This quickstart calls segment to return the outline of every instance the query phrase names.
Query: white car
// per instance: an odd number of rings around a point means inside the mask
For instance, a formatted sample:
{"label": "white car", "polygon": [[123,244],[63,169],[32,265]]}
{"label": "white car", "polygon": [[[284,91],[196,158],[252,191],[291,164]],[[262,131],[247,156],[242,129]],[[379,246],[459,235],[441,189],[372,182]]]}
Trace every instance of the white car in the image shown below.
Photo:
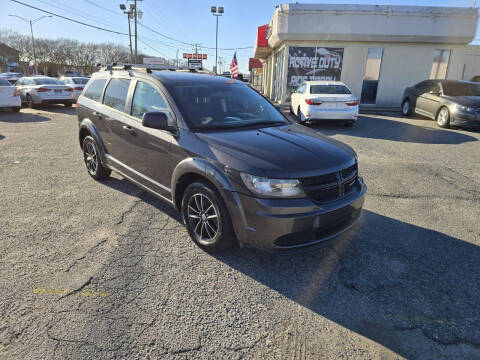
{"label": "white car", "polygon": [[0,77],[0,108],[9,108],[13,111],[16,112],[20,111],[21,105],[21,100],[19,92],[7,79]]}
{"label": "white car", "polygon": [[359,108],[359,101],[344,83],[335,81],[306,81],[298,87],[291,97],[291,106],[290,111],[297,116],[299,122],[303,124],[307,122],[318,120],[340,120],[344,122],[345,126],[352,126],[357,119]]}
{"label": "white car", "polygon": [[60,78],[60,82],[61,81],[66,85],[70,86],[73,90],[73,96],[74,100],[77,100],[89,80],[89,78],[85,77],[65,77],[65,76]]}
{"label": "white car", "polygon": [[29,108],[34,108],[40,105],[55,104],[63,104],[67,107],[71,107],[74,101],[73,96],[73,89],[62,82],[56,79],[44,76],[34,76],[32,77],[25,77],[21,78],[17,81],[16,86],[19,91],[23,103],[26,103]]}

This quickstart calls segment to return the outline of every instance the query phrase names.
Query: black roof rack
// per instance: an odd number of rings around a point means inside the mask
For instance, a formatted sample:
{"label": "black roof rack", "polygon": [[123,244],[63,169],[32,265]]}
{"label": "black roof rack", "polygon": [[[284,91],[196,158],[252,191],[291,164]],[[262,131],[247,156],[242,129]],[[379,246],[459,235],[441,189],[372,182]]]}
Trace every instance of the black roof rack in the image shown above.
{"label": "black roof rack", "polygon": [[102,67],[98,71],[110,71],[111,74],[114,71],[128,71],[130,74],[130,76],[134,76],[132,71],[138,71],[145,72],[150,74],[153,71],[170,71],[187,72],[207,74],[211,75],[215,73],[206,70],[200,69],[190,69],[186,68],[170,67],[166,66],[161,68],[153,67],[148,65],[138,64],[122,64],[118,65],[114,61],[114,63],[101,66],[100,63],[96,65]]}

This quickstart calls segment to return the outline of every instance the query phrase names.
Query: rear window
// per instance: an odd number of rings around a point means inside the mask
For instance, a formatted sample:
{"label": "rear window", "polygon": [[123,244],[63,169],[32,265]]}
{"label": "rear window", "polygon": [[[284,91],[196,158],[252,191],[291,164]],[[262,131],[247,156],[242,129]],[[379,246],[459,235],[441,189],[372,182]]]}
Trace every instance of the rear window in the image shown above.
{"label": "rear window", "polygon": [[10,82],[8,80],[1,78],[0,79],[0,86],[11,86]]}
{"label": "rear window", "polygon": [[103,91],[106,81],[106,79],[97,79],[92,81],[91,81],[83,95],[88,98],[92,100],[99,101]]}
{"label": "rear window", "polygon": [[127,94],[130,83],[130,79],[112,79],[109,83],[105,91],[103,103],[108,106],[120,111],[124,111]]}
{"label": "rear window", "polygon": [[310,89],[310,93],[313,94],[351,94],[350,90],[346,87],[342,85],[311,85]]}
{"label": "rear window", "polygon": [[74,78],[72,79],[75,84],[79,85],[83,85],[87,83],[89,79],[87,78]]}
{"label": "rear window", "polygon": [[62,82],[56,79],[50,78],[37,78],[33,80],[36,85],[64,85]]}

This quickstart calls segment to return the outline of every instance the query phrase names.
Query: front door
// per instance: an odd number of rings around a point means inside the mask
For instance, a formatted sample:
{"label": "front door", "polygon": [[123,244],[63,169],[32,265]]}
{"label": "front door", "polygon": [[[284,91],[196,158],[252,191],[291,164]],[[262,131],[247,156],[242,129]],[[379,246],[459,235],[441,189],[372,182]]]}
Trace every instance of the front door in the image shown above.
{"label": "front door", "polygon": [[436,111],[438,108],[438,104],[440,100],[440,87],[437,82],[429,81],[423,93],[418,96],[417,100],[417,104],[416,104],[418,112],[429,117],[435,117]]}
{"label": "front door", "polygon": [[170,198],[170,183],[171,177],[170,170],[170,148],[174,135],[168,131],[144,127],[142,124],[142,117],[147,112],[165,112],[172,120],[170,108],[169,109],[161,91],[155,84],[142,80],[138,80],[132,87],[132,100],[127,111],[129,114],[124,117],[121,126],[122,135],[119,144],[122,148],[122,156],[121,160],[129,171],[135,176],[135,180],[139,181],[146,186],[164,196]]}

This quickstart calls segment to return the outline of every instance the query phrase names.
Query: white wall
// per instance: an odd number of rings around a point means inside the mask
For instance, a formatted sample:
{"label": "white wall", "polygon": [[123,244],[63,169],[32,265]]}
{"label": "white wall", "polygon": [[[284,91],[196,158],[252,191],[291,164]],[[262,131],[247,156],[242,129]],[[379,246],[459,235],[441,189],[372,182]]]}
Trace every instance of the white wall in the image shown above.
{"label": "white wall", "polygon": [[476,45],[468,45],[465,52],[464,63],[464,69],[463,80],[470,80],[473,76],[480,75],[480,46]]}

